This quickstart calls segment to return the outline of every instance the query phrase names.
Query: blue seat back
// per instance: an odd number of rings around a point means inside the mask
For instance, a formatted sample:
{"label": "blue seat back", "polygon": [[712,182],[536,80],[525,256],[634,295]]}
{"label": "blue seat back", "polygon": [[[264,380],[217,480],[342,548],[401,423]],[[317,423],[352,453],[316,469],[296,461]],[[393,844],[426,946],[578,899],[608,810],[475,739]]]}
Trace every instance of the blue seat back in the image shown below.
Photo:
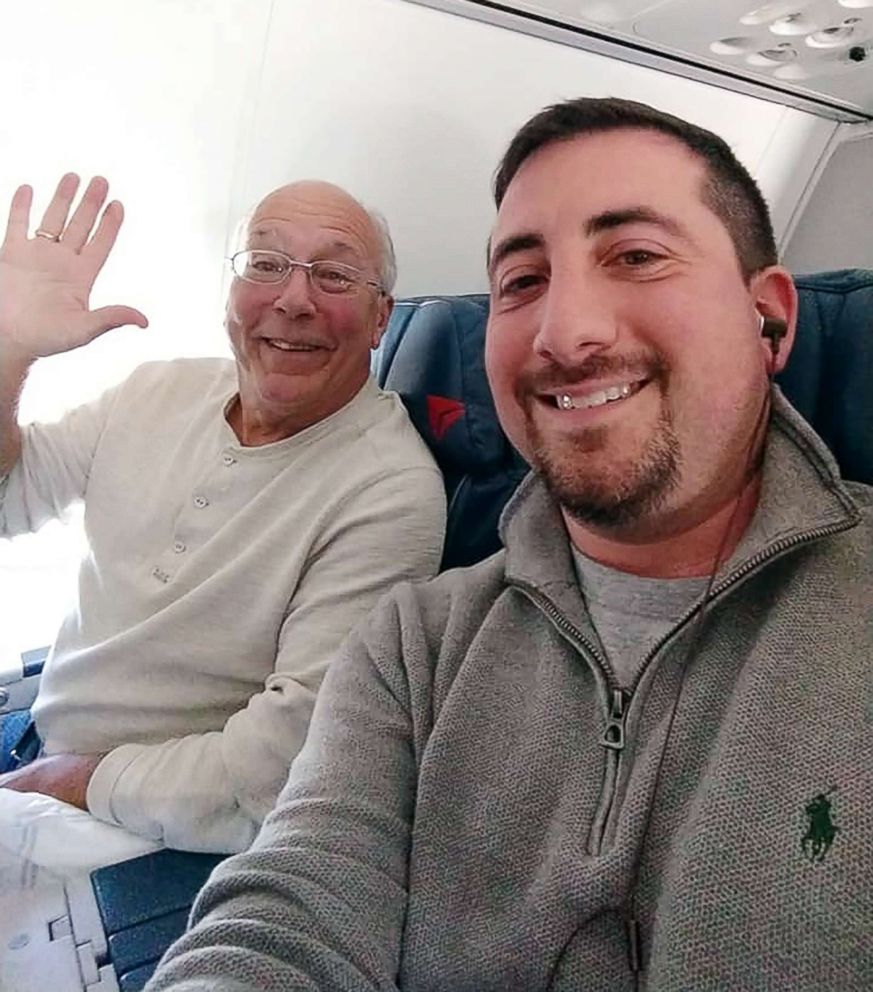
{"label": "blue seat back", "polygon": [[442,568],[473,564],[500,548],[496,525],[502,507],[528,470],[525,463],[509,443],[497,419],[484,367],[484,336],[489,304],[486,294],[450,297],[427,297],[399,300],[372,365],[379,384],[400,394],[418,431],[431,449],[445,479],[449,513]]}
{"label": "blue seat back", "polygon": [[797,337],[788,365],[778,380],[785,394],[831,449],[845,478],[873,485],[873,271],[851,269],[795,277],[800,303]]}

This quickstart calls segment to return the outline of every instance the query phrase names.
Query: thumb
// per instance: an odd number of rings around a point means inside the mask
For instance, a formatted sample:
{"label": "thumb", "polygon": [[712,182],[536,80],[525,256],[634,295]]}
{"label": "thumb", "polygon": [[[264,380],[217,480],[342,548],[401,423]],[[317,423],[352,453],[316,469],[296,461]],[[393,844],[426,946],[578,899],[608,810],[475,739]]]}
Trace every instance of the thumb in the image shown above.
{"label": "thumb", "polygon": [[148,319],[139,311],[130,307],[120,306],[107,306],[95,310],[91,313],[93,334],[96,336],[109,330],[128,325],[134,325],[143,328],[148,327]]}

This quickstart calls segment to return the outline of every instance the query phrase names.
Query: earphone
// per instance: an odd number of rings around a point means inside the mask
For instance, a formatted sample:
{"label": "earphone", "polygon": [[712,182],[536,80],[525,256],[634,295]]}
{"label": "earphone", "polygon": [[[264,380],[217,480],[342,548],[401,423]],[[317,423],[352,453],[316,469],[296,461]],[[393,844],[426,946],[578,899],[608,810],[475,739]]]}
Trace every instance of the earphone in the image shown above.
{"label": "earphone", "polygon": [[781,341],[787,334],[788,330],[786,322],[778,318],[769,317],[758,310],[760,334],[769,339],[774,365],[778,357]]}

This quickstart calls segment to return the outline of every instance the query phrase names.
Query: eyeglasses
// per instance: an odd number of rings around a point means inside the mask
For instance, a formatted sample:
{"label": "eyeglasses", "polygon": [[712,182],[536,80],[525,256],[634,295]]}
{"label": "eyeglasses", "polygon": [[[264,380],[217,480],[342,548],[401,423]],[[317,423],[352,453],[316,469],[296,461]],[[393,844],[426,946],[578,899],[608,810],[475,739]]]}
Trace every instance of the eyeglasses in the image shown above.
{"label": "eyeglasses", "polygon": [[298,261],[280,251],[261,249],[250,249],[237,252],[229,258],[234,274],[245,281],[262,284],[277,284],[283,282],[297,267],[306,271],[312,286],[325,294],[334,295],[353,293],[365,285],[374,286],[380,293],[384,290],[378,282],[367,279],[361,270],[343,263],[326,260],[307,262]]}

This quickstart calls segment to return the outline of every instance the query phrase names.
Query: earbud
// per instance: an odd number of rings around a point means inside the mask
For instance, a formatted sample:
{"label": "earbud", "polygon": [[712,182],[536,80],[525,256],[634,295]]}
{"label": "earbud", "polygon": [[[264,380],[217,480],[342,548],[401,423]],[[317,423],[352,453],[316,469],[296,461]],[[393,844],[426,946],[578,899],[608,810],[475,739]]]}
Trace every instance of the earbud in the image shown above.
{"label": "earbud", "polygon": [[781,319],[767,316],[758,311],[760,332],[762,336],[769,339],[774,364],[778,357],[781,341],[786,336],[788,329],[787,324]]}

